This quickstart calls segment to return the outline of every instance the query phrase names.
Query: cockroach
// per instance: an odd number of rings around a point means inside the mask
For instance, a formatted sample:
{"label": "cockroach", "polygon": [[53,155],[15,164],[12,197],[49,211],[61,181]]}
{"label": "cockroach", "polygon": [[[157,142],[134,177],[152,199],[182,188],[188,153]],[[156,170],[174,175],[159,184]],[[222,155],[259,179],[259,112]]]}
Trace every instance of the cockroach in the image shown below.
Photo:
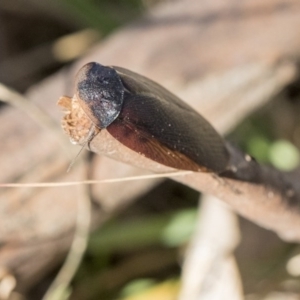
{"label": "cockroach", "polygon": [[223,139],[211,125],[195,110],[169,91],[153,81],[141,75],[120,67],[111,66],[104,66],[95,62],[90,62],[82,67],[77,74],[75,84],[75,95],[79,105],[94,126],[87,138],[91,139],[97,131],[105,129],[116,139],[125,146],[156,162],[176,169],[196,171],[208,171],[218,173],[225,171],[229,163],[229,154]]}

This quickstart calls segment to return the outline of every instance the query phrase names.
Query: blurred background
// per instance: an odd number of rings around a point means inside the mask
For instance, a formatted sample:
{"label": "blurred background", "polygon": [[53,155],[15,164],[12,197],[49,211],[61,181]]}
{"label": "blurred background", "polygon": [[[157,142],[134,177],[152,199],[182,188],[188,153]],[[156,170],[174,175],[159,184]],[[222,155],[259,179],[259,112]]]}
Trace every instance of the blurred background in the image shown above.
{"label": "blurred background", "polygon": [[[94,226],[84,257],[76,274],[63,296],[51,299],[74,299],[96,300],[125,299],[129,300],[148,299],[170,300],[178,297],[182,283],[181,276],[182,265],[189,242],[193,235],[201,213],[201,199],[199,207],[199,193],[187,187],[169,180],[165,180],[134,197],[134,201],[124,207],[120,206],[101,226]],[[35,87],[46,78],[53,75],[62,68],[68,73],[74,61],[85,56],[96,45],[105,43],[106,38],[123,28],[130,28],[145,15],[149,18],[154,11],[163,21],[166,13],[159,13],[160,6],[167,5],[172,8],[172,1],[162,0],[92,0],[0,0],[0,83],[22,94]],[[300,265],[298,254],[300,250],[298,245],[284,242],[275,234],[239,217],[238,226],[240,241],[234,252],[243,288],[243,298],[248,300],[263,299],[300,299]],[[284,171],[293,171],[299,164],[300,130],[300,92],[298,77],[272,94],[272,99],[246,118],[226,137],[261,162],[272,165]],[[0,263],[6,271],[1,273],[0,269],[0,299],[41,299],[56,275],[64,259],[65,251],[61,251],[51,263],[51,268],[33,280],[28,287],[23,283],[22,287],[18,287],[18,275],[5,260],[6,254],[1,257]],[[271,16],[278,13],[280,7],[285,7],[284,1],[275,1],[265,13]],[[207,24],[220,16],[205,8],[207,4],[203,0],[203,15],[207,17]],[[230,1],[233,13],[224,17],[228,18],[239,18],[238,8],[240,4]],[[14,280],[11,289],[7,287],[7,275],[2,275],[8,270]],[[8,145],[7,134],[0,133],[0,146]],[[24,196],[13,196],[5,189],[4,201]],[[0,247],[6,251],[11,251],[4,247],[9,239],[2,237]],[[7,114],[9,104],[1,104],[2,115]],[[15,181],[17,177],[3,175],[2,180]],[[182,15],[183,22],[198,22],[187,16]],[[161,53],[153,53],[151,58],[154,62]],[[67,76],[66,81],[72,86],[73,77]],[[288,35],[294,25],[284,27]],[[16,120],[12,112],[6,120]],[[293,53],[293,60],[298,65],[298,57]],[[19,215],[10,214],[10,222]],[[253,44],[254,52],[261,45]],[[9,126],[3,123],[3,133]],[[30,197],[21,203],[26,206]],[[25,238],[21,242],[26,244],[29,239]],[[30,160],[31,155],[25,155],[25,159]],[[166,22],[171,26],[172,22],[166,18]],[[2,150],[2,156],[10,154]],[[225,5],[215,1],[221,8]],[[252,14],[261,14],[259,9]],[[138,30],[143,30],[143,26],[137,26]],[[3,222],[3,227],[11,223]],[[135,48],[129,48],[134,54]],[[2,208],[2,214],[8,211]],[[15,231],[22,231],[22,226]],[[1,292],[8,289],[9,293]]]}
{"label": "blurred background", "polygon": [[125,1],[24,1],[9,1],[3,0],[1,4],[1,82],[15,88],[19,91],[24,91],[33,84],[84,54],[91,46],[117,28],[136,18],[145,11],[148,4],[142,1],[135,0]]}

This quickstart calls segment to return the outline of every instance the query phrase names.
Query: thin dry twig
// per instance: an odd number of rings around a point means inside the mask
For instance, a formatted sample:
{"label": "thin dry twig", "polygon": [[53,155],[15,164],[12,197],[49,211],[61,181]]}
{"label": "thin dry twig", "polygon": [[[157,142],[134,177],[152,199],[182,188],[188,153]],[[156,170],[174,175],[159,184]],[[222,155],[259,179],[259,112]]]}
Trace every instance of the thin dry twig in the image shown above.
{"label": "thin dry twig", "polygon": [[[284,239],[298,241],[300,240],[300,212],[299,205],[300,193],[297,176],[293,177],[277,170],[260,165],[249,156],[244,154],[232,146],[228,145],[230,150],[232,172],[220,176],[210,173],[194,173],[179,177],[174,178],[175,180],[191,186],[197,190],[211,194],[226,202],[236,211],[242,215],[266,228],[274,230]],[[154,162],[126,147],[108,134],[106,130],[102,130],[90,143],[90,149],[94,152],[107,155],[121,161],[156,172],[170,172],[170,168]]]}
{"label": "thin dry twig", "polygon": [[52,283],[45,295],[44,294],[43,300],[57,300],[64,299],[64,296],[68,294],[71,282],[80,264],[86,249],[88,241],[90,228],[91,218],[91,205],[90,200],[87,189],[82,187],[83,186],[78,186],[77,209],[77,217],[74,237],[70,248],[67,256],[59,272]]}
{"label": "thin dry twig", "polygon": [[134,176],[130,176],[121,178],[117,178],[98,180],[89,180],[62,182],[42,182],[36,183],[38,182],[24,183],[2,183],[1,182],[0,187],[31,187],[62,187],[69,186],[86,185],[106,183],[116,183],[130,181],[139,180],[143,180],[161,178],[174,177],[181,176],[193,173],[192,171],[173,171],[175,172],[171,172],[160,174],[154,174]]}

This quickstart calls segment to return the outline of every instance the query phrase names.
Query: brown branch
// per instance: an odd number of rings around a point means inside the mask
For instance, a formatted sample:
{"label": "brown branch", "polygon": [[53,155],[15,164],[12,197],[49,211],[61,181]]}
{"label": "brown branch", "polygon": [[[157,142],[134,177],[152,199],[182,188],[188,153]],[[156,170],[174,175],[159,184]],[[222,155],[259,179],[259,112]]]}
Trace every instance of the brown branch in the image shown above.
{"label": "brown branch", "polygon": [[[247,218],[266,228],[271,229],[276,232],[283,238],[290,241],[300,241],[300,190],[297,182],[297,178],[293,178],[288,174],[279,171],[259,164],[248,155],[244,154],[232,146],[228,145],[231,156],[231,170],[219,175],[211,173],[195,173],[181,177],[174,177],[175,180],[190,186],[199,191],[213,195],[227,202],[237,212]],[[156,172],[166,172],[171,169],[148,159],[124,146],[116,140],[104,129],[90,142],[90,149],[95,152],[100,154],[104,154],[132,165]]]}

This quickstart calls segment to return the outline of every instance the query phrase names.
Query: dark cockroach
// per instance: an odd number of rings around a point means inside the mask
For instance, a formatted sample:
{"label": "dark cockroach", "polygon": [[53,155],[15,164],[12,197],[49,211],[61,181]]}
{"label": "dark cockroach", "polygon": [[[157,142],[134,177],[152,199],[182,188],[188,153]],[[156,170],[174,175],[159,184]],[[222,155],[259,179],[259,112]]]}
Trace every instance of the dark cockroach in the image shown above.
{"label": "dark cockroach", "polygon": [[200,115],[188,105],[160,85],[145,77],[123,68],[117,67],[107,67],[95,62],[91,62],[82,67],[79,71],[76,78],[76,96],[81,107],[95,126],[101,130],[105,128],[114,138],[129,148],[161,164],[178,169],[197,171],[210,171],[218,173],[225,171],[229,163],[229,153],[223,140],[213,127]]}

